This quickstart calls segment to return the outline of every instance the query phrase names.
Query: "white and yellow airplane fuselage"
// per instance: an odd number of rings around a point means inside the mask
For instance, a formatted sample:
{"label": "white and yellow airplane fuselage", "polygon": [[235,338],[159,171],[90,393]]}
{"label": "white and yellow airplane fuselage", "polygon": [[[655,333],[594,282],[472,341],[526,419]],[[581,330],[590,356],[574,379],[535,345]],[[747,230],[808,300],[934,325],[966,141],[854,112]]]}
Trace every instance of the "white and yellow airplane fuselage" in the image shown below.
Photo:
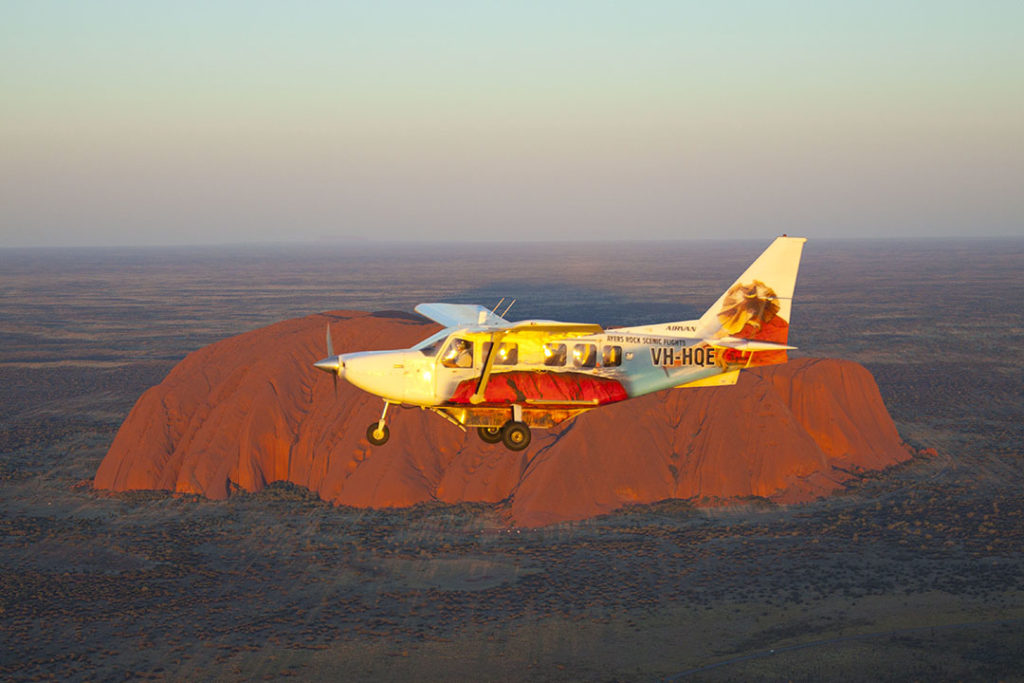
{"label": "white and yellow airplane fuselage", "polygon": [[444,329],[409,349],[330,354],[315,365],[384,400],[384,413],[367,430],[367,438],[376,445],[387,441],[386,411],[390,404],[429,408],[462,427],[476,427],[482,439],[520,451],[530,443],[530,428],[548,428],[599,406],[674,387],[685,388],[732,385],[743,368],[785,362],[793,294],[804,238],[777,238],[700,319],[635,327],[602,329],[599,325],[541,320],[510,322],[481,306],[442,303],[420,304],[415,311],[444,325]]}

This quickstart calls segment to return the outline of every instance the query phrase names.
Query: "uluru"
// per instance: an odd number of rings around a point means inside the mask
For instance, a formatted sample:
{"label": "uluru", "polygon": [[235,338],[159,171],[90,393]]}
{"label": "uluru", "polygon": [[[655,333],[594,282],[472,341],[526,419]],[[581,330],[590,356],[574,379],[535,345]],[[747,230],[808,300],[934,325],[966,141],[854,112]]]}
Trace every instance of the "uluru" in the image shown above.
{"label": "uluru", "polygon": [[95,476],[94,488],[108,490],[164,490],[224,499],[234,490],[257,491],[272,482],[287,481],[310,489],[323,499],[339,505],[376,508],[405,507],[427,502],[501,504],[513,526],[531,527],[591,517],[631,505],[681,498],[700,504],[758,497],[784,503],[804,502],[834,491],[860,472],[883,469],[911,458],[911,452],[901,441],[870,373],[856,362],[802,357],[784,364],[745,370],[735,386],[668,390],[594,410],[552,430],[536,430],[530,448],[518,453],[480,441],[474,430],[464,432],[428,411],[410,408],[390,412],[391,440],[381,446],[370,446],[364,430],[381,413],[382,401],[342,381],[337,387],[311,364],[324,355],[324,332],[329,323],[337,351],[405,348],[439,330],[436,324],[406,314],[336,311],[289,320],[226,339],[189,354],[158,384],[144,393],[127,416]]}

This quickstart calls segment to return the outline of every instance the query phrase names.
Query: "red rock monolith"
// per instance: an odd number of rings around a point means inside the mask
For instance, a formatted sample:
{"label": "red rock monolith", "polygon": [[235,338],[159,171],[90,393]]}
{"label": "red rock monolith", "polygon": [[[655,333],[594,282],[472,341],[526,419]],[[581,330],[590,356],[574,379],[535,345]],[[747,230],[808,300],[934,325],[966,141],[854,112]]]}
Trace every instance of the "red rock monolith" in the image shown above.
{"label": "red rock monolith", "polygon": [[337,504],[375,508],[411,506],[425,501],[506,503],[513,525],[535,526],[590,517],[628,505],[677,498],[702,502],[758,496],[782,502],[803,502],[837,489],[857,471],[880,469],[909,459],[869,372],[857,363],[831,359],[806,359],[745,371],[736,386],[666,391],[594,410],[554,430],[536,430],[530,448],[518,454],[484,442],[425,410],[408,409],[389,412],[392,439],[382,447],[371,446],[365,438],[365,427],[379,416],[383,402],[341,381],[335,391],[331,378],[311,365],[325,354],[325,328],[330,323],[336,352],[407,347],[438,330],[437,325],[397,315],[339,311],[286,321],[218,342],[186,356],[161,383],[143,394],[122,425],[94,480],[94,488],[118,491],[151,489],[200,494],[213,499],[227,498],[234,488],[254,492],[275,481],[292,481]]}

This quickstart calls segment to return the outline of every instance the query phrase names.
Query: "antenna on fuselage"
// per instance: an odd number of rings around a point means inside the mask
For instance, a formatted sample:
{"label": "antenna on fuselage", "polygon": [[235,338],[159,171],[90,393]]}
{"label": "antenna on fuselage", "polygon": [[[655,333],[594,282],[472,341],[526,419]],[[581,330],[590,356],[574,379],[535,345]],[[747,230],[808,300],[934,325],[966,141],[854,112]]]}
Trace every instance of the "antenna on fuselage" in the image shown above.
{"label": "antenna on fuselage", "polygon": [[505,300],[505,297],[502,297],[501,299],[491,311],[491,313],[496,313],[497,310],[502,304]]}
{"label": "antenna on fuselage", "polygon": [[[504,319],[505,316],[511,308],[516,302],[518,300],[514,299],[513,299],[511,303],[505,308],[501,315]],[[504,301],[504,298],[501,300]],[[500,306],[500,301],[499,304]]]}

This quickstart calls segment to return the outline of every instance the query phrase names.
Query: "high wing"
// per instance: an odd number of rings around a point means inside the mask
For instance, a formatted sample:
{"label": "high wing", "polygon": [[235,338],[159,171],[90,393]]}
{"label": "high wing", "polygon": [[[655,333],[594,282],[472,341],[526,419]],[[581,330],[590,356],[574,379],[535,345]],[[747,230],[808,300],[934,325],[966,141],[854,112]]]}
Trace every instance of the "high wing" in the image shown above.
{"label": "high wing", "polygon": [[414,310],[421,315],[437,322],[446,327],[461,327],[481,325],[488,325],[503,326],[509,324],[507,320],[497,315],[485,307],[478,305],[442,303],[424,303],[416,306]]}
{"label": "high wing", "polygon": [[571,336],[587,334],[600,334],[604,329],[598,324],[577,323],[539,320],[516,322],[507,330],[508,333],[527,332],[534,332],[551,334],[553,338],[561,338],[561,335]]}

